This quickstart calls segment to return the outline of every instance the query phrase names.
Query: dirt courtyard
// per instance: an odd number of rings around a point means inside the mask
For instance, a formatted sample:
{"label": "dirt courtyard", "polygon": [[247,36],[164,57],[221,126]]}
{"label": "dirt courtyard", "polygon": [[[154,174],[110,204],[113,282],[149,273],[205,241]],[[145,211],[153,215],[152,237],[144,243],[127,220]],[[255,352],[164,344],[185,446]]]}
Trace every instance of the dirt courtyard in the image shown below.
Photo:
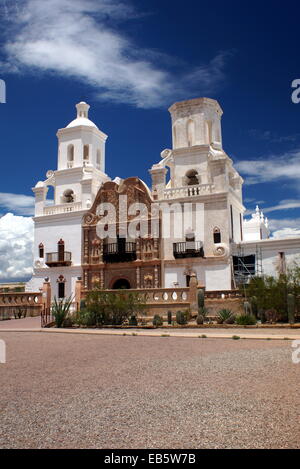
{"label": "dirt courtyard", "polygon": [[168,448],[300,448],[300,366],[292,363],[291,341],[200,339],[187,338],[49,334],[26,332],[7,332],[1,330],[0,339],[5,340],[7,348],[7,364],[0,364],[1,399],[0,404],[0,448]]}

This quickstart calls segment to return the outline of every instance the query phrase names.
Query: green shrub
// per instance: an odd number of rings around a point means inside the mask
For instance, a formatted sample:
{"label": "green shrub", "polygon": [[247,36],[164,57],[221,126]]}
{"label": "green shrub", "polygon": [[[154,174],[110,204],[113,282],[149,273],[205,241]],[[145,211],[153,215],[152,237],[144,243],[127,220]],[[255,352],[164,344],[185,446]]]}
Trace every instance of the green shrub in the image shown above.
{"label": "green shrub", "polygon": [[232,311],[228,309],[223,309],[218,312],[218,316],[217,320],[219,324],[223,324],[224,323],[233,317]]}
{"label": "green shrub", "polygon": [[68,316],[63,322],[63,327],[66,328],[71,328],[73,326],[74,322],[72,318]]}
{"label": "green shrub", "polygon": [[240,340],[240,337],[235,335],[233,335],[232,338],[234,340]]}
{"label": "green shrub", "polygon": [[275,323],[279,321],[280,317],[280,315],[277,310],[273,309],[266,310],[264,314],[266,322],[271,323]]}
{"label": "green shrub", "polygon": [[258,300],[256,296],[252,296],[254,297],[251,297],[250,302],[253,316],[254,315],[257,319],[258,317]]}
{"label": "green shrub", "polygon": [[287,298],[287,302],[288,318],[290,324],[294,324],[295,322],[295,314],[296,302],[295,295],[291,294],[288,294]]}
{"label": "green shrub", "polygon": [[104,325],[122,325],[124,321],[135,316],[135,317],[139,314],[144,314],[145,308],[145,300],[143,296],[137,292],[134,292],[123,290],[112,292],[108,292],[104,290],[97,290],[97,289],[88,293],[85,302],[81,304],[84,306],[76,317],[80,324],[88,326],[95,326],[100,327]]}
{"label": "green shrub", "polygon": [[185,311],[177,311],[176,316],[176,320],[177,324],[182,325],[186,325],[188,321],[188,313]]}
{"label": "green shrub", "polygon": [[237,316],[236,316],[235,320],[236,324],[245,326],[246,325],[255,325],[256,323],[256,318],[251,314],[246,314],[244,313]]}
{"label": "green shrub", "polygon": [[163,324],[163,319],[160,315],[156,314],[153,319],[153,326],[157,327],[161,327]]}

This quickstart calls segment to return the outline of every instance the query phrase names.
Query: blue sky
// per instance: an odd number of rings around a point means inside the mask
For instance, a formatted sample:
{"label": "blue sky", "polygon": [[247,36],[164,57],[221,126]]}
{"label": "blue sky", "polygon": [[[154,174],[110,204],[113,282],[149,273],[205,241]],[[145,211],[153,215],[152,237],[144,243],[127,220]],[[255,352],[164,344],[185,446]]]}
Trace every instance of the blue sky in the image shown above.
{"label": "blue sky", "polygon": [[56,131],[75,118],[75,103],[85,99],[91,106],[90,117],[109,137],[107,142],[106,165],[108,175],[124,177],[137,175],[149,183],[148,168],[160,159],[160,152],[171,145],[171,129],[168,107],[177,100],[205,96],[217,99],[224,110],[223,123],[223,145],[245,179],[244,200],[247,208],[252,211],[258,201],[268,216],[273,230],[278,234],[300,233],[300,208],[299,191],[300,169],[300,106],[291,101],[292,81],[300,77],[299,56],[299,4],[295,1],[237,1],[233,0],[209,2],[190,0],[185,2],[164,0],[139,1],[97,0],[0,0],[1,41],[0,56],[0,78],[5,80],[7,87],[7,103],[0,104],[1,134],[0,211],[3,216],[8,212],[21,216],[30,216],[32,208],[32,186],[45,176],[47,169],[56,169],[57,151]]}

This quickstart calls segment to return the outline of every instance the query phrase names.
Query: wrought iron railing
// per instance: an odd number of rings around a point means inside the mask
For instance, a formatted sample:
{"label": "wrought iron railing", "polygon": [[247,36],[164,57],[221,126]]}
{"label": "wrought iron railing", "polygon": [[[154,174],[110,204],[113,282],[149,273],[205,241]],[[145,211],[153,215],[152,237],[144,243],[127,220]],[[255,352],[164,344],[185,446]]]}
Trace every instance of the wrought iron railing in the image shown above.
{"label": "wrought iron railing", "polygon": [[46,256],[46,263],[47,265],[52,264],[70,264],[72,260],[72,256],[71,252],[63,251],[65,252],[57,252],[47,253]]}
{"label": "wrought iron railing", "polygon": [[173,246],[173,253],[175,258],[196,257],[204,257],[204,251],[203,246],[201,241],[189,241],[187,242],[182,242],[174,243]]}
{"label": "wrought iron railing", "polygon": [[111,243],[103,245],[103,258],[104,262],[128,262],[136,259],[136,243],[132,242],[126,242],[124,243]]}

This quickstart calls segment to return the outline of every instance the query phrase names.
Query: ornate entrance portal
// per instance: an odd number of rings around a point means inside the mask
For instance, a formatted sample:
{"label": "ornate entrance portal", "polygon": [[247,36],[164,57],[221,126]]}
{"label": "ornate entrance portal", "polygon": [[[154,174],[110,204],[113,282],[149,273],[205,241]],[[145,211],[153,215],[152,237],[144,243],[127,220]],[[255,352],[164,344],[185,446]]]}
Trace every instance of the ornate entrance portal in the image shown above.
{"label": "ornate entrance portal", "polygon": [[114,283],[112,288],[117,290],[124,289],[130,289],[131,287],[129,281],[126,279],[123,278],[119,279]]}

